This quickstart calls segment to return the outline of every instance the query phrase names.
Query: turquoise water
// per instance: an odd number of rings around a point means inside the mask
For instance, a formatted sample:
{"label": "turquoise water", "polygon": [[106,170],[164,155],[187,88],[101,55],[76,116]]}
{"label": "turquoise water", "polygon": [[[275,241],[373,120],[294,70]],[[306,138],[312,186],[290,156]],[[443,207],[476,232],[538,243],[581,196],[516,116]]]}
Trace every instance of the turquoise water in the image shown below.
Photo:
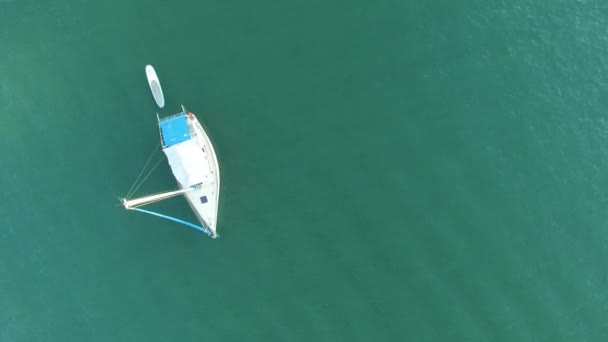
{"label": "turquoise water", "polygon": [[[80,3],[0,0],[0,204],[0,341],[604,341],[608,338],[607,221],[608,122],[605,112],[608,83],[608,5],[598,1],[470,1],[466,2],[360,1],[207,2],[179,1],[153,4],[139,1]],[[221,164],[222,186],[218,241],[172,222],[124,210],[118,204],[158,143],[156,116],[177,113],[182,103],[207,126]],[[162,83],[167,106],[161,111],[155,106],[144,75],[144,65],[154,64]],[[175,182],[164,162],[139,191],[139,195],[173,188]],[[184,199],[178,197],[151,207],[181,218],[195,220]]]}

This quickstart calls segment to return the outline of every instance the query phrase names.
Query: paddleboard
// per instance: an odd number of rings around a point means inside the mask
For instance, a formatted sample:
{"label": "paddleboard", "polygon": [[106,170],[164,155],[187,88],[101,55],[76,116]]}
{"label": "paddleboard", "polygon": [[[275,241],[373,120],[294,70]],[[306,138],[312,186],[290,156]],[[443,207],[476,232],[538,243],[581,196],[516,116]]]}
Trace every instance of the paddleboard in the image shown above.
{"label": "paddleboard", "polygon": [[161,108],[163,108],[165,104],[163,92],[158,78],[156,73],[154,69],[150,64],[145,67],[147,79],[156,104]]}

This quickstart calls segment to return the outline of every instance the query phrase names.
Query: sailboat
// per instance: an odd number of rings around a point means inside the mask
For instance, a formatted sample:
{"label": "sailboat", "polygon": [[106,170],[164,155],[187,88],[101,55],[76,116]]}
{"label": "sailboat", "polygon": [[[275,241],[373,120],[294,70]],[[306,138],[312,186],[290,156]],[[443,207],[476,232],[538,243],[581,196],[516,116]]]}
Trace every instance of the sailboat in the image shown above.
{"label": "sailboat", "polygon": [[[137,190],[130,191],[126,197],[121,199],[121,203],[125,209],[142,212],[183,224],[207,234],[213,238],[220,237],[217,233],[217,223],[219,203],[220,179],[219,166],[214,148],[209,137],[196,116],[182,105],[182,112],[163,118],[157,117],[160,133],[160,144],[169,164],[177,183],[178,189],[136,198],[129,198],[131,194]],[[140,208],[142,206],[181,195],[184,195],[200,224],[199,225],[167,215]],[[143,169],[136,182],[140,179]],[[150,163],[151,157],[145,167]]]}

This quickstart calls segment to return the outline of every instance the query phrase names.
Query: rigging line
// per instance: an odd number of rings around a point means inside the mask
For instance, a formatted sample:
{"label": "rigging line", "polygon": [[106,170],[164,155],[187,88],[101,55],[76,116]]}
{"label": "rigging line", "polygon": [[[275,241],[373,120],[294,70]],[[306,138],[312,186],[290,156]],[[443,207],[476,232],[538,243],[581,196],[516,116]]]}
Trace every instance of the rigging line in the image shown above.
{"label": "rigging line", "polygon": [[134,210],[152,215],[170,220],[175,222],[180,223],[195,229],[206,234],[210,236],[212,236],[212,234],[210,230],[205,227],[196,225],[186,221],[166,215],[138,208],[132,208],[132,210]]}
{"label": "rigging line", "polygon": [[146,168],[149,164],[159,147],[160,145],[161,144],[157,144],[157,145],[153,152],[148,159],[145,165],[141,171],[131,187],[128,192],[126,198],[128,198],[135,193],[132,191],[143,174]]}
{"label": "rigging line", "polygon": [[160,145],[158,143],[156,147],[148,159],[145,165],[141,171],[127,194],[126,198],[127,198],[131,197],[134,193],[135,191],[133,190],[136,186],[138,182],[153,158],[157,151]]}
{"label": "rigging line", "polygon": [[148,173],[141,181],[139,185],[133,190],[132,194],[133,194],[142,186],[145,181],[153,172],[160,164],[163,160],[163,158],[161,157],[151,170]]}

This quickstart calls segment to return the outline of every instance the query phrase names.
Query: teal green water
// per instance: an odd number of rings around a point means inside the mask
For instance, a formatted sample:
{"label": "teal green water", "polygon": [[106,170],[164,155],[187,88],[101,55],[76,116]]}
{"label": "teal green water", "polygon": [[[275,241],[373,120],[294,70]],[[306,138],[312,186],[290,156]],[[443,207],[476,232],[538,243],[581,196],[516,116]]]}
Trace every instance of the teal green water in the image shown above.
{"label": "teal green water", "polygon": [[[608,5],[599,1],[302,1],[110,1],[83,3],[62,0],[50,2],[0,0],[0,341],[605,341],[608,337],[608,210],[608,116]],[[156,66],[168,102],[161,115],[174,114],[182,103],[204,121],[215,145],[223,174],[218,241],[185,227],[120,208],[117,197],[125,194],[158,142],[154,102],[143,74],[146,63]],[[138,194],[173,188],[175,183],[164,161]],[[195,218],[182,198],[155,205],[155,209],[191,220]]]}

